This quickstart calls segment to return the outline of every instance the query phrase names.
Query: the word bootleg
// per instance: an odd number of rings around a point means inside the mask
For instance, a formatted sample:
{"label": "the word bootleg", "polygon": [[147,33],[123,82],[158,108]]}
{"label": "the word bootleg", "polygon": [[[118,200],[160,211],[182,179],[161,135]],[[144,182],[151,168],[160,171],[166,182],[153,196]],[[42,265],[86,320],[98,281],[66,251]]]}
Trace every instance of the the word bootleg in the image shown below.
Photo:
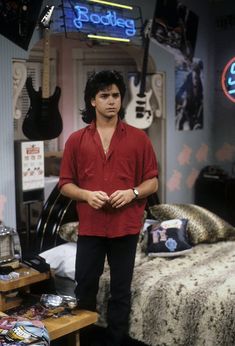
{"label": "the word bootleg", "polygon": [[135,25],[135,23],[133,19],[127,19],[119,17],[116,11],[107,10],[105,14],[101,14],[92,12],[86,7],[77,5],[73,8],[76,10],[76,17],[73,21],[76,28],[81,29],[82,29],[83,25],[83,23],[87,23],[98,24],[106,26],[110,26],[114,28],[123,28],[126,36],[134,36],[136,32]]}

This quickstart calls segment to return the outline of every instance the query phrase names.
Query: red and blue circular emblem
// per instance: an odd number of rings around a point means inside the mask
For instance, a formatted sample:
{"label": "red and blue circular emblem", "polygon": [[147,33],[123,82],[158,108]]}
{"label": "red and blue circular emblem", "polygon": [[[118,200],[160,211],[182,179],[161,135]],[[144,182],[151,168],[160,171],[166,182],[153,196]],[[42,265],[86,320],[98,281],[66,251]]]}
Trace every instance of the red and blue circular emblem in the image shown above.
{"label": "red and blue circular emblem", "polygon": [[235,57],[231,58],[224,68],[221,81],[223,91],[227,97],[229,99],[233,102],[235,102]]}

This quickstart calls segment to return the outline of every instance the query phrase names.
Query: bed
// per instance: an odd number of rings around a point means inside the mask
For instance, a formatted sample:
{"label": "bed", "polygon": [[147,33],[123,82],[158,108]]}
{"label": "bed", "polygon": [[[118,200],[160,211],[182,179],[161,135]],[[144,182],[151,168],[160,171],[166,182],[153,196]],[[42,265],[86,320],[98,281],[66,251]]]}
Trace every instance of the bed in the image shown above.
{"label": "bed", "polygon": [[[148,218],[145,222],[138,246],[132,288],[132,304],[130,318],[129,336],[151,346],[231,346],[235,344],[235,228],[204,208],[194,205],[172,204],[151,205],[148,211]],[[66,294],[73,295],[74,285],[74,268],[76,248],[76,239],[74,232],[77,223],[74,202],[60,195],[56,187],[52,192],[43,210],[38,227],[38,232],[40,240],[40,253],[50,264],[55,276],[57,290],[58,294]],[[175,219],[186,220],[184,239],[180,241],[189,244],[186,250],[184,246],[174,253],[170,252],[154,252],[150,239],[155,226]],[[98,308],[100,315],[98,325],[105,326],[106,320],[106,309],[109,292],[109,272],[107,266],[101,278],[98,299]]]}

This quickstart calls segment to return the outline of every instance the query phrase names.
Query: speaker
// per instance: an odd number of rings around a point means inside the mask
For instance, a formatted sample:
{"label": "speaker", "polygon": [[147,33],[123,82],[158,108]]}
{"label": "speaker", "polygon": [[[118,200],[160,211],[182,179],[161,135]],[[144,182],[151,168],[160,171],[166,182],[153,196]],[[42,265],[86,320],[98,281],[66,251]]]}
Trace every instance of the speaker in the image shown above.
{"label": "speaker", "polygon": [[22,48],[27,50],[35,28],[40,13],[43,0],[36,0],[38,1],[30,0],[0,0],[0,34],[2,35]]}
{"label": "speaker", "polygon": [[222,169],[216,166],[206,166],[200,173],[198,178],[195,183],[195,198],[194,202],[198,205],[203,207],[211,211],[219,216],[228,222],[235,226],[235,212],[234,214],[235,206],[235,179],[228,176],[228,174]]}

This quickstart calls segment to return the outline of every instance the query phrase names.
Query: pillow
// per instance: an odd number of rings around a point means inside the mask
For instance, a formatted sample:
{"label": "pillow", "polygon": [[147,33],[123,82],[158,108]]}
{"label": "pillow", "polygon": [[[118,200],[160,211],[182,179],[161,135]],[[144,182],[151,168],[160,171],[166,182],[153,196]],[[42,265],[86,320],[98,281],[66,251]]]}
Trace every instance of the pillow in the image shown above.
{"label": "pillow", "polygon": [[146,248],[146,253],[151,257],[174,257],[185,254],[190,251],[192,247],[188,244],[187,231],[187,219],[173,219],[160,222],[156,222],[148,226],[144,236],[148,240],[145,240]]}
{"label": "pillow", "polygon": [[68,242],[70,243],[63,244],[55,247],[51,249],[44,252],[40,253],[40,256],[44,258],[54,272],[54,274],[62,277],[66,277],[71,279],[74,280],[75,274],[75,267],[76,249],[77,247],[75,242]]}
{"label": "pillow", "polygon": [[223,240],[235,240],[235,228],[227,222],[218,216],[211,212],[205,208],[192,204],[162,204],[160,205],[154,205],[149,208],[151,213],[154,218],[160,222],[170,219],[175,218],[183,218],[188,219],[188,233],[190,244],[195,245],[199,243],[211,243]]}
{"label": "pillow", "polygon": [[71,242],[77,242],[77,231],[79,222],[68,222],[70,223],[63,224],[60,228],[58,232],[61,238],[66,241]]}

